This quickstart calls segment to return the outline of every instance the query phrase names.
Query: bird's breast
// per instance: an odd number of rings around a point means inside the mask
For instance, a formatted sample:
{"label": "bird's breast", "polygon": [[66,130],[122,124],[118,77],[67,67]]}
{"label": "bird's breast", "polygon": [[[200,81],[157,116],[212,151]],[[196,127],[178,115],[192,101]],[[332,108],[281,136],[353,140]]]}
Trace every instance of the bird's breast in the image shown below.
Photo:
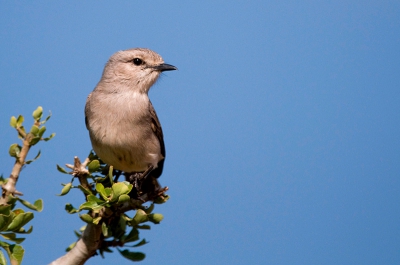
{"label": "bird's breast", "polygon": [[94,150],[99,157],[106,163],[114,166],[114,168],[127,172],[138,172],[145,171],[151,164],[156,168],[159,161],[163,158],[160,152],[160,145],[159,141],[152,131],[150,117],[147,112],[149,108],[149,100],[147,96],[127,94],[129,95],[115,95],[111,98],[103,97],[97,107],[102,108],[102,111],[93,111],[92,116],[101,113],[105,116],[89,117],[88,121],[90,136]]}

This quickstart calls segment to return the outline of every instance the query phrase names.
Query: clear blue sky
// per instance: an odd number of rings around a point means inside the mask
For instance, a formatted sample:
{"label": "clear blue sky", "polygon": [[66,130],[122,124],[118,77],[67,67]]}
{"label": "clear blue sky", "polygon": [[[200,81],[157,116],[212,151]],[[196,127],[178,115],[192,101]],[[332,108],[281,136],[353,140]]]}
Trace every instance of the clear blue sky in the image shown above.
{"label": "clear blue sky", "polygon": [[[9,123],[9,116],[23,114],[28,118],[39,104],[53,113],[47,130],[58,133],[53,140],[40,146],[42,157],[23,171],[18,187],[28,200],[44,199],[45,209],[34,218],[34,231],[24,243],[27,252],[24,264],[46,264],[63,254],[66,247],[76,239],[72,231],[84,224],[74,215],[68,215],[64,210],[65,203],[79,204],[82,195],[76,192],[66,197],[55,197],[69,178],[56,171],[56,164],[71,163],[74,156],[85,157],[91,148],[84,122],[83,110],[86,98],[95,86],[110,55],[119,50],[135,47],[151,48],[163,56],[166,62],[177,66],[179,71],[165,73],[149,94],[164,128],[167,156],[161,183],[170,187],[171,200],[155,209],[166,217],[163,222],[142,234],[150,243],[140,249],[148,255],[143,264],[400,264],[400,127],[400,1],[394,1],[152,1],[87,2],[11,1],[0,5],[0,173],[9,176],[13,161],[8,155],[8,146],[18,140]],[[91,259],[87,264],[132,264],[117,253]]]}

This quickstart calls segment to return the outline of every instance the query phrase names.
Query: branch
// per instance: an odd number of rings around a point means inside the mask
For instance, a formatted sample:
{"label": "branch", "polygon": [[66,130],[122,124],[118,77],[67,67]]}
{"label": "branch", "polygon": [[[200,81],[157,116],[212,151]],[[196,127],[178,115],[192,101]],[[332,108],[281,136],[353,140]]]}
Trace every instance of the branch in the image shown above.
{"label": "branch", "polygon": [[[32,145],[30,144],[32,139],[35,136],[30,133],[27,134],[19,128],[17,128],[18,133],[23,137],[23,143],[21,151],[15,161],[15,163],[10,176],[6,184],[2,186],[2,195],[0,199],[0,205],[4,205],[8,204],[9,196],[14,194],[21,195],[23,193],[16,191],[16,184],[18,180],[21,171],[25,163],[26,158],[29,151]],[[35,121],[36,126],[40,125],[39,121]]]}
{"label": "branch", "polygon": [[49,264],[51,265],[82,265],[90,258],[94,255],[101,244],[102,241],[101,236],[101,225],[88,224],[82,235],[81,240],[80,238],[73,249],[72,249],[63,256],[56,260]]}

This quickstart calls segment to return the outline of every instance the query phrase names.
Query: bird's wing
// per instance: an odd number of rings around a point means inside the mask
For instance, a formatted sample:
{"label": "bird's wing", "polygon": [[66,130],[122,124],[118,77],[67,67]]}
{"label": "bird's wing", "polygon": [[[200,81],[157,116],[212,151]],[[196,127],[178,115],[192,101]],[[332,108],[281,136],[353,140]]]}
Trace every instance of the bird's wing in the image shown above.
{"label": "bird's wing", "polygon": [[163,157],[163,159],[158,162],[158,166],[156,169],[152,171],[152,175],[157,178],[162,174],[163,166],[165,158],[165,154],[166,155],[164,142],[162,128],[154,108],[151,102],[150,102],[149,106],[149,110],[151,118],[151,126],[154,133],[159,141],[161,150],[161,153]]}
{"label": "bird's wing", "polygon": [[85,107],[85,123],[87,130],[89,130],[88,117],[88,105],[90,104],[89,100],[92,94],[93,93],[90,93],[87,98],[86,104]]}

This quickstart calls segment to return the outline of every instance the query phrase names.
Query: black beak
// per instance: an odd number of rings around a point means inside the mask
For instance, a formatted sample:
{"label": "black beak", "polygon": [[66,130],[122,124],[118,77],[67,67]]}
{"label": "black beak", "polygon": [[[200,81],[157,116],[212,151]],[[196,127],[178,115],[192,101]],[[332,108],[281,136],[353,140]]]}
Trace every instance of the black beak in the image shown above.
{"label": "black beak", "polygon": [[153,67],[154,69],[162,72],[164,71],[168,71],[177,70],[178,68],[172,65],[163,63],[163,64],[158,65]]}

